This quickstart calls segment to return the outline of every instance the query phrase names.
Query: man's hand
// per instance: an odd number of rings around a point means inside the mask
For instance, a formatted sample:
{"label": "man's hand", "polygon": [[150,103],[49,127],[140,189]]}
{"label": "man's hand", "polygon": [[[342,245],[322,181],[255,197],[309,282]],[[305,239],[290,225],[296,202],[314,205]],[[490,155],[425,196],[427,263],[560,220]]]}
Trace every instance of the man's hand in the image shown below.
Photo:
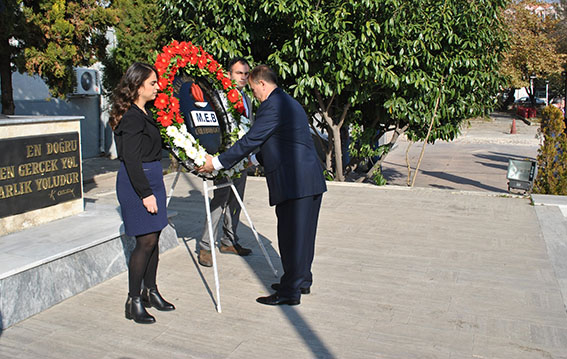
{"label": "man's hand", "polygon": [[207,154],[206,157],[206,161],[204,165],[200,167],[199,167],[198,171],[201,173],[205,172],[210,173],[214,170],[214,168],[212,160],[213,157]]}

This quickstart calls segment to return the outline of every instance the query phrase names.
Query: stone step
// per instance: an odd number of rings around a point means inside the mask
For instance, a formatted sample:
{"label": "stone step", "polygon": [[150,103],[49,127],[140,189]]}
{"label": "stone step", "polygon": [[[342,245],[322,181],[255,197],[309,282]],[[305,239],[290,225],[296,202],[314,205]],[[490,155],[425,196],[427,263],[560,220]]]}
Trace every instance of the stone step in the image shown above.
{"label": "stone step", "polygon": [[[124,229],[118,207],[109,205],[100,205],[87,201],[84,212],[45,224],[0,237],[0,329],[7,328],[64,300],[115,276],[127,270],[127,265],[131,252],[135,245],[135,239],[124,234]],[[179,245],[175,229],[169,224],[162,232],[160,238],[160,253]],[[170,211],[167,217],[171,219],[177,213]]]}

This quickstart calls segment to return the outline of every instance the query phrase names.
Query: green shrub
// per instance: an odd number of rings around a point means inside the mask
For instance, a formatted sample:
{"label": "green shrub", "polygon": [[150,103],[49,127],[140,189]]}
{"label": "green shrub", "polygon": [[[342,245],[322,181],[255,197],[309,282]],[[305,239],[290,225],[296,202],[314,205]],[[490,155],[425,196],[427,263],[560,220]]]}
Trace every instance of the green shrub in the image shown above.
{"label": "green shrub", "polygon": [[382,186],[387,184],[387,180],[384,177],[380,169],[375,170],[373,173],[372,179],[375,184],[379,186]]}
{"label": "green shrub", "polygon": [[544,142],[538,152],[538,172],[533,191],[534,193],[558,195],[567,195],[567,137],[565,130],[564,116],[561,110],[553,106],[547,106],[542,112],[541,130],[544,137]]}

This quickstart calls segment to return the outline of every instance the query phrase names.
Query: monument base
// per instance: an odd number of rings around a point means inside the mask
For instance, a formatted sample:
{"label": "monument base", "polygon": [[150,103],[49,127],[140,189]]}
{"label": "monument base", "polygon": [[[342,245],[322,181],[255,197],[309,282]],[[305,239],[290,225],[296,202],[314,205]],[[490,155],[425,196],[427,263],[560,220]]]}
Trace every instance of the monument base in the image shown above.
{"label": "monument base", "polygon": [[[127,270],[127,265],[130,255],[135,245],[135,239],[125,235],[119,209],[114,206],[102,206],[88,203],[84,212],[2,237],[0,243],[0,330],[17,323],[93,286],[111,278]],[[169,224],[160,234],[160,253],[179,245],[176,230]],[[168,212],[168,218],[174,217],[175,213]],[[127,293],[127,283],[125,283],[125,293]]]}

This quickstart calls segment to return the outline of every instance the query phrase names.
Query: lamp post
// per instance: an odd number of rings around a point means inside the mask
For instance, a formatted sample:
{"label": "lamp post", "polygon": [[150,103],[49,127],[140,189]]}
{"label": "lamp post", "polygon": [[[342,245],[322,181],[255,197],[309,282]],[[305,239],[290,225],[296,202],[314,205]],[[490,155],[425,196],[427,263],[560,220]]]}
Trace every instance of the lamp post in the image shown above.
{"label": "lamp post", "polygon": [[550,105],[549,104],[549,80],[547,80],[545,81],[546,85],[546,106]]}
{"label": "lamp post", "polygon": [[[533,101],[535,102],[534,82],[534,80],[536,77],[536,75],[534,74],[532,74],[529,79],[530,79],[530,92],[531,94],[530,99],[531,101],[533,97]],[[532,105],[535,105],[535,103],[532,103]]]}

